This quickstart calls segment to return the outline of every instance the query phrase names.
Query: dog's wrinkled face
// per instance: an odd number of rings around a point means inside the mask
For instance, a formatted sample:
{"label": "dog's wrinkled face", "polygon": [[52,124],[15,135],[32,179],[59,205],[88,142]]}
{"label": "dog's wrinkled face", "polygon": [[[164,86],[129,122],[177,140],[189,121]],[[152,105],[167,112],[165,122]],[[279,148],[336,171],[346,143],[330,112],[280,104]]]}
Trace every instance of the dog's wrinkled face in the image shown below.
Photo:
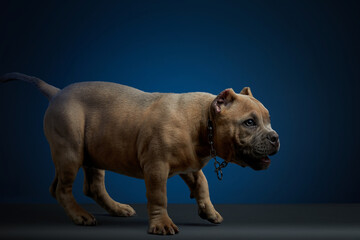
{"label": "dog's wrinkled face", "polygon": [[212,104],[216,120],[216,139],[219,156],[229,162],[233,162],[244,167],[249,166],[255,170],[263,170],[268,168],[271,162],[269,156],[273,155],[279,151],[280,145],[278,134],[271,128],[269,112],[260,102],[253,97],[249,88],[245,88],[237,95],[232,89],[228,89],[219,94]]}

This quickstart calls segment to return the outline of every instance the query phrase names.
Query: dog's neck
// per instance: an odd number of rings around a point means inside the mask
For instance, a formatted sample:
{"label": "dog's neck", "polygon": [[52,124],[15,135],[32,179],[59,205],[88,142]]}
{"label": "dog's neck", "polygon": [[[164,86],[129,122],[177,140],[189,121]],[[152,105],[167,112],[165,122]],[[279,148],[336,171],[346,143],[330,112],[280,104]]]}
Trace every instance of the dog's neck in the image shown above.
{"label": "dog's neck", "polygon": [[195,147],[197,157],[201,162],[202,164],[206,165],[212,157],[211,156],[211,146],[209,142],[209,138],[208,121],[210,120],[212,121],[213,129],[212,131],[213,137],[215,133],[213,117],[211,116],[210,107],[213,100],[213,98],[210,102],[205,105],[201,111],[201,116],[199,122],[199,129],[197,139],[197,143]]}

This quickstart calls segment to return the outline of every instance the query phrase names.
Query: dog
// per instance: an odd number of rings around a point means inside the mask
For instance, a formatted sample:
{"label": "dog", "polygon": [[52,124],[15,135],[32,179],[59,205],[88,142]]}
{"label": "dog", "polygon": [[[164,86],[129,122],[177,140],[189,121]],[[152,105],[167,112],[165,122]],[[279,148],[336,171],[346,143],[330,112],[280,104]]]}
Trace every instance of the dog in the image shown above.
{"label": "dog", "polygon": [[50,187],[50,192],[57,200],[74,223],[80,225],[97,225],[94,216],[81,207],[75,200],[72,191],[72,185],[79,169],[83,168],[85,178],[83,190],[84,194],[92,198],[112,215],[126,217],[135,215],[135,211],[131,206],[114,201],[107,193],[104,183],[105,169],[110,171],[145,180],[149,225],[148,232],[153,234],[170,235],[176,234],[180,231],[167,214],[166,179],[175,175],[180,175],[190,189],[191,197],[197,200],[199,216],[217,225],[224,220],[215,209],[210,199],[207,180],[201,169],[214,157],[218,156],[225,160],[222,164],[218,163],[216,170],[221,180],[222,174],[221,169],[228,163],[234,163],[244,167],[248,166],[256,170],[263,170],[268,168],[270,164],[269,156],[278,152],[280,147],[279,136],[271,127],[269,112],[259,101],[254,98],[249,87],[244,87],[238,95],[231,89],[226,89],[216,96],[208,93],[197,92],[180,94],[168,93],[147,93],[131,87],[109,82],[81,82],[72,84],[61,90],[37,78],[18,73],[7,73],[0,78],[0,82],[20,80],[34,84],[50,101],[44,117],[44,132],[50,146],[52,158],[56,171],[55,177]]}

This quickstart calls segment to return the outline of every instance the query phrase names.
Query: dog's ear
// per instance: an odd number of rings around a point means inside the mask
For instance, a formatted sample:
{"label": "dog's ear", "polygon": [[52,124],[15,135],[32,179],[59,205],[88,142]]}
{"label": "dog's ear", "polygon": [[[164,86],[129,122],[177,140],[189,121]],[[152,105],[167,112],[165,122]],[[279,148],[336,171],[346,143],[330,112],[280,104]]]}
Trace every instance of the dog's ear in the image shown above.
{"label": "dog's ear", "polygon": [[252,93],[250,89],[250,87],[244,87],[240,93],[240,94],[247,95],[253,97]]}
{"label": "dog's ear", "polygon": [[220,113],[224,107],[230,105],[234,100],[236,96],[236,94],[231,88],[223,91],[218,95],[212,103],[212,107],[215,112],[216,113]]}

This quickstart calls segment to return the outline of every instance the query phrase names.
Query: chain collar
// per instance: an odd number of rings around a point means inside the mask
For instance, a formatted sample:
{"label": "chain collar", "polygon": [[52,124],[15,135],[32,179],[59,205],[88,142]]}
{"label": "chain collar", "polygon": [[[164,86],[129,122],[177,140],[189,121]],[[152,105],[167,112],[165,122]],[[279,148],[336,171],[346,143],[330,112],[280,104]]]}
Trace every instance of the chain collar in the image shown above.
{"label": "chain collar", "polygon": [[225,161],[221,162],[217,161],[216,156],[216,149],[215,151],[213,136],[214,138],[213,124],[209,117],[208,120],[208,127],[207,125],[208,133],[208,141],[210,145],[210,157],[214,159],[214,163],[215,171],[219,180],[222,180],[223,176],[222,168],[224,168],[226,167],[228,163]]}

